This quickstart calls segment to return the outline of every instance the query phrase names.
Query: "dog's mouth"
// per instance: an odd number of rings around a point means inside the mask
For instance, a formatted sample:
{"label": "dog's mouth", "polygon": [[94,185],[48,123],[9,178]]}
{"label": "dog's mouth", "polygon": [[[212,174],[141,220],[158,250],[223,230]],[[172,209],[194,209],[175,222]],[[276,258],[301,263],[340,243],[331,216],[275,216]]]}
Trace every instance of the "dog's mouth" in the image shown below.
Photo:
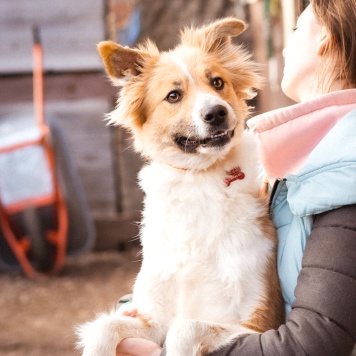
{"label": "dog's mouth", "polygon": [[175,139],[175,141],[179,148],[186,152],[191,153],[195,151],[199,146],[206,147],[222,147],[229,143],[234,135],[234,130],[229,131],[227,130],[225,131],[218,131],[211,135],[203,139],[191,138],[180,136]]}

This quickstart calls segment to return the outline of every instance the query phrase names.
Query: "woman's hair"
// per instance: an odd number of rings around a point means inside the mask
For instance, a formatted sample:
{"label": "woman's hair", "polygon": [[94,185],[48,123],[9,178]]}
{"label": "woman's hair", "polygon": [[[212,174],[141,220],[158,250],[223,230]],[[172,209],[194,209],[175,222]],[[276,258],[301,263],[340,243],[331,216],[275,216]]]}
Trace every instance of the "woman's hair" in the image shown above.
{"label": "woman's hair", "polygon": [[[330,34],[332,39],[327,48],[326,58],[332,58],[333,65],[336,65],[331,80],[341,79],[345,80],[345,88],[356,87],[356,0],[311,0],[312,7],[315,14],[320,23],[325,26],[327,30]],[[325,74],[331,70],[328,66],[330,62],[326,60],[322,69],[321,76],[325,78]]]}

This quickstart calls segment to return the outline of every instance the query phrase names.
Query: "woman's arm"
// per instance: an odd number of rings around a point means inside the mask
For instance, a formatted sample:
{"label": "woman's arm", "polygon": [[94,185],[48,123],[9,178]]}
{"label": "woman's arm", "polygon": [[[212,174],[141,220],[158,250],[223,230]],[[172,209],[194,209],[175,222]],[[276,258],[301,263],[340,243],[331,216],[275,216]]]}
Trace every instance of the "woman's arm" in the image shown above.
{"label": "woman's arm", "polygon": [[230,346],[215,352],[209,356],[243,356],[282,355],[337,356],[350,355],[356,340],[356,204],[339,208],[316,216],[314,226],[305,248],[301,271],[295,292],[296,298],[287,323],[283,325],[277,330],[272,330],[259,335],[251,335],[239,338]]}

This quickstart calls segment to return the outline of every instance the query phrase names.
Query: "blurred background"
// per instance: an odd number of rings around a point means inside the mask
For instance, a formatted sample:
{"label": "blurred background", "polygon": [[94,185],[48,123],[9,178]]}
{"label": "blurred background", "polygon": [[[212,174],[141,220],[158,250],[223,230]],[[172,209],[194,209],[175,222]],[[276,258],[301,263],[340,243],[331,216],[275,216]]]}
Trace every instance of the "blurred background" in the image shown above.
{"label": "blurred background", "polygon": [[[87,226],[80,241],[75,241],[76,235],[69,230],[66,259],[59,273],[43,278],[28,278],[21,268],[13,268],[17,260],[4,255],[9,248],[4,235],[0,235],[0,341],[0,355],[77,355],[73,347],[75,325],[94,316],[95,312],[110,308],[121,295],[129,292],[139,267],[138,245],[135,239],[138,231],[137,222],[140,218],[142,194],[137,187],[136,176],[143,162],[133,151],[126,133],[119,128],[107,127],[103,116],[114,108],[117,94],[105,75],[95,47],[100,40],[110,39],[130,47],[150,36],[162,51],[171,48],[178,42],[180,28],[185,25],[200,25],[225,16],[235,16],[249,23],[248,30],[235,40],[251,50],[255,60],[262,63],[266,83],[253,103],[255,107],[253,115],[293,103],[281,91],[279,86],[283,69],[282,51],[295,24],[300,8],[307,5],[307,1],[285,0],[84,0],[0,0],[0,204],[7,189],[1,186],[1,173],[12,172],[13,159],[1,167],[1,145],[5,146],[7,129],[17,122],[36,116],[33,81],[34,71],[33,57],[34,35],[33,28],[37,28],[43,55],[44,118],[58,123],[65,143],[58,139],[57,146],[65,152],[75,173],[75,187],[82,191],[80,198],[82,220],[77,223]],[[71,199],[70,189],[65,187],[65,199]],[[37,165],[29,167],[30,173],[39,169]],[[21,184],[30,187],[27,179]]]}

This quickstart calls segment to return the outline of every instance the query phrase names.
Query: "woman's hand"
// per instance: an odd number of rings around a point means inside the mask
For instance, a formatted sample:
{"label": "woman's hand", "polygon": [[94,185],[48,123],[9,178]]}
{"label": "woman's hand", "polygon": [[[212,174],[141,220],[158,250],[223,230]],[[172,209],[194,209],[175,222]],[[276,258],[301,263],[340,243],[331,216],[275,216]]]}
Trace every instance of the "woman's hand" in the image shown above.
{"label": "woman's hand", "polygon": [[161,352],[161,348],[156,344],[150,340],[138,338],[126,338],[120,342],[116,349],[116,355],[119,356],[159,356]]}

